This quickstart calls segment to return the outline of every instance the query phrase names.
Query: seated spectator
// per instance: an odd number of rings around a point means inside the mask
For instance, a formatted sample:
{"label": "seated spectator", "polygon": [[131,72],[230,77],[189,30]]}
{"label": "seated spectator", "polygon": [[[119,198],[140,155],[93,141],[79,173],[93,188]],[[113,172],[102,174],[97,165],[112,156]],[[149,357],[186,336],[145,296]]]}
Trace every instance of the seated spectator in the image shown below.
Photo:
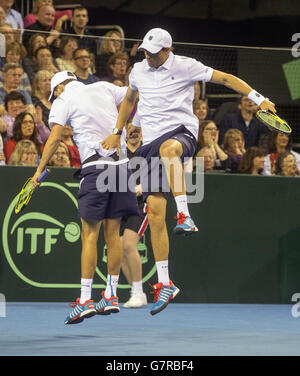
{"label": "seated spectator", "polygon": [[263,175],[271,175],[277,158],[279,154],[284,152],[288,151],[293,154],[296,159],[298,169],[300,169],[300,154],[292,150],[293,146],[293,141],[291,135],[287,135],[275,132],[272,132],[269,139],[270,145],[269,147],[270,153],[265,156],[265,161]]}
{"label": "seated spectator", "polygon": [[0,126],[0,131],[3,135],[3,139],[5,142],[8,138],[12,138],[13,134],[13,127],[16,116],[26,110],[26,101],[24,96],[20,93],[16,91],[12,91],[5,96],[4,102],[4,106],[5,112],[0,118],[0,124],[2,124],[2,129]]}
{"label": "seated spectator", "polygon": [[238,101],[238,110],[235,112],[226,114],[220,123],[219,130],[220,128],[220,143],[223,143],[224,136],[227,130],[232,128],[239,129],[243,134],[245,141],[245,145],[246,149],[251,146],[257,146],[260,136],[264,133],[269,132],[268,128],[261,123],[255,116],[258,108],[254,102],[250,100],[247,96],[241,96]]}
{"label": "seated spectator", "polygon": [[38,154],[36,146],[31,140],[21,140],[19,141],[18,141],[13,152],[10,157],[9,160],[8,164],[11,165],[32,166],[36,166],[38,161]]}
{"label": "seated spectator", "polygon": [[61,40],[59,52],[59,57],[56,58],[56,64],[58,67],[60,71],[68,70],[69,71],[74,72],[76,69],[76,65],[74,64],[73,57],[73,52],[78,48],[77,41],[75,38],[71,37],[62,37]]}
{"label": "seated spectator", "polygon": [[36,33],[40,31],[45,32],[50,32],[46,36],[48,46],[55,48],[60,35],[59,31],[55,30],[53,26],[55,17],[55,10],[52,6],[47,5],[40,7],[36,16],[37,20],[35,23],[30,25],[29,29],[34,31],[24,30],[23,41],[26,48],[28,47],[28,43],[31,36]]}
{"label": "seated spectator", "polygon": [[207,101],[201,99],[199,100],[194,100],[193,103],[193,111],[194,113],[197,117],[199,121],[199,124],[200,126],[203,121],[207,120],[209,111],[208,105]]}
{"label": "seated spectator", "polygon": [[71,127],[67,124],[66,124],[63,129],[62,142],[66,145],[69,150],[70,158],[70,162],[72,167],[80,168],[81,166],[80,157],[78,149],[76,145],[73,140],[73,131]]}
{"label": "seated spectator", "polygon": [[127,71],[129,67],[129,59],[127,53],[119,52],[118,52],[113,55],[112,55],[108,61],[107,65],[107,69],[108,75],[105,77],[99,77],[105,81],[112,82],[116,80],[118,80],[122,81],[125,86],[128,86],[128,82]]}
{"label": "seated spectator", "polygon": [[7,164],[6,163],[5,160],[5,155],[3,149],[3,143],[4,145],[3,139],[1,133],[0,135],[0,166],[3,165]]}
{"label": "seated spectator", "polygon": [[49,166],[58,167],[71,167],[71,164],[69,150],[66,145],[62,142],[61,142],[58,147],[55,153],[51,159],[49,161]]}
{"label": "seated spectator", "polygon": [[85,84],[89,84],[100,81],[98,77],[94,75],[89,73],[90,61],[90,56],[88,50],[84,48],[77,48],[73,53],[73,57],[74,63],[76,67],[75,74],[77,78],[77,80]]}
{"label": "seated spectator", "polygon": [[[198,158],[203,157],[204,159],[204,165],[203,163],[204,172],[211,171],[215,170],[214,169],[215,163],[215,156],[211,148],[205,146],[198,151],[197,156]],[[195,170],[198,171],[200,170]]]}
{"label": "seated spectator", "polygon": [[15,122],[13,128],[13,137],[5,142],[4,147],[4,152],[6,159],[6,163],[8,163],[9,159],[15,148],[18,141],[23,140],[29,140],[33,141],[37,148],[39,156],[41,155],[43,148],[41,141],[41,139],[38,134],[37,128],[33,116],[27,112],[23,112],[16,117]]}
{"label": "seated spectator", "polygon": [[238,172],[241,173],[255,175],[261,175],[263,171],[264,167],[264,152],[261,148],[253,146],[254,147],[249,147],[243,155],[241,159],[240,163],[238,167]]}
{"label": "seated spectator", "polygon": [[275,162],[273,173],[274,175],[283,176],[300,176],[300,170],[298,169],[295,156],[290,152],[289,151],[285,151],[278,154],[277,158]]}
{"label": "seated spectator", "polygon": [[219,131],[216,125],[213,121],[209,120],[204,120],[201,124],[199,128],[198,139],[198,150],[205,147],[209,147],[214,155],[215,162],[214,169],[226,170],[231,168],[231,161],[228,155],[221,148],[218,143]]}
{"label": "seated spectator", "polygon": [[18,30],[23,30],[24,28],[23,18],[21,14],[19,12],[12,8],[14,4],[14,0],[0,0],[0,5],[3,9],[5,13],[5,21],[6,23],[11,25],[13,29]]}
{"label": "seated spectator", "polygon": [[[51,0],[35,0],[33,4],[32,13],[28,14],[24,17],[24,28],[28,28],[37,21],[37,17],[36,17],[40,8],[41,7],[46,5],[53,6],[53,1]],[[72,10],[63,10],[61,11],[55,10],[54,26],[56,26],[57,22],[60,24],[61,23],[72,18]]]}
{"label": "seated spectator", "polygon": [[[18,64],[22,66],[22,60],[24,56],[24,51],[19,43],[15,42],[13,42],[6,45],[6,50],[5,63],[13,63]],[[21,78],[21,83],[19,88],[22,90],[27,91],[30,95],[31,93],[31,86],[29,78],[26,72],[23,69],[23,74]],[[2,73],[2,71],[0,71],[0,82],[3,82]]]}
{"label": "seated spectator", "polygon": [[223,149],[228,156],[230,157],[231,161],[231,172],[237,172],[238,167],[241,159],[246,150],[245,149],[245,142],[244,137],[242,132],[238,129],[233,128],[226,131],[224,138],[223,145]]}
{"label": "seated spectator", "polygon": [[51,50],[47,47],[39,47],[35,52],[35,59],[37,70],[37,71],[44,70],[48,71],[53,74],[59,71],[55,61],[52,56]]}
{"label": "seated spectator", "polygon": [[29,78],[31,85],[33,84],[34,77],[37,71],[38,71],[35,59],[35,51],[40,47],[46,47],[48,46],[46,36],[43,34],[35,34],[30,37],[30,38],[28,42],[27,52],[27,56],[24,57],[23,62],[23,67]]}
{"label": "seated spectator", "polygon": [[2,26],[6,23],[5,22],[6,17],[5,12],[2,6],[0,6],[0,26]]}
{"label": "seated spectator", "polygon": [[86,8],[82,7],[78,7],[73,9],[72,21],[72,25],[65,31],[68,34],[72,34],[77,38],[78,47],[88,49],[89,52],[96,55],[96,39],[89,37],[86,37],[92,35],[87,29],[87,25],[89,20],[88,16],[88,12]]}
{"label": "seated spectator", "polygon": [[123,52],[123,47],[120,33],[115,30],[111,30],[104,35],[103,39],[100,39],[101,42],[100,53],[97,55],[95,63],[96,67],[96,75],[99,77],[105,77],[107,74],[107,64],[110,57],[117,52]]}
{"label": "seated spectator", "polygon": [[9,63],[4,65],[2,69],[2,76],[3,82],[0,83],[0,104],[3,104],[5,96],[12,91],[17,91],[24,95],[27,104],[32,104],[31,95],[26,91],[20,89],[21,81],[23,73],[23,68],[18,64],[13,63]]}
{"label": "seated spectator", "polygon": [[46,70],[42,70],[37,72],[34,79],[32,97],[32,101],[35,107],[40,107],[42,114],[42,119],[45,125],[50,129],[48,123],[49,115],[51,107],[51,102],[48,100],[51,93],[51,87],[50,85],[53,74]]}
{"label": "seated spectator", "polygon": [[4,35],[5,39],[5,43],[8,44],[14,42],[19,42],[20,44],[20,37],[18,33],[14,30],[10,24],[6,24],[6,22],[4,25],[0,26],[0,33]]}

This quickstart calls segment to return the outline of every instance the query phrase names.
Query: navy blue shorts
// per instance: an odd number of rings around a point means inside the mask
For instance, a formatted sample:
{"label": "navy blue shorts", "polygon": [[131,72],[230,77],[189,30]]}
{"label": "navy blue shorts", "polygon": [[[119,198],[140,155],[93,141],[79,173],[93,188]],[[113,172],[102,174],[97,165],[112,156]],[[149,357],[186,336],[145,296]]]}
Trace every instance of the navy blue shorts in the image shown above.
{"label": "navy blue shorts", "polygon": [[118,164],[118,162],[109,164],[103,163],[91,162],[87,167],[83,167],[79,176],[81,180],[78,195],[78,216],[84,219],[101,220],[111,218],[120,218],[126,216],[140,214],[134,187],[130,186],[129,179],[131,175],[131,171],[128,166],[128,162]]}
{"label": "navy blue shorts", "polygon": [[165,172],[165,170],[160,159],[159,151],[162,144],[169,139],[176,139],[181,143],[183,150],[181,157],[181,161],[184,162],[184,159],[193,157],[197,146],[197,141],[193,134],[182,125],[174,130],[165,134],[148,144],[140,146],[136,153],[139,157],[145,158],[146,168],[145,170],[141,165],[141,180],[144,202],[149,195],[158,192],[162,192],[165,198],[167,198],[170,191],[170,189]]}

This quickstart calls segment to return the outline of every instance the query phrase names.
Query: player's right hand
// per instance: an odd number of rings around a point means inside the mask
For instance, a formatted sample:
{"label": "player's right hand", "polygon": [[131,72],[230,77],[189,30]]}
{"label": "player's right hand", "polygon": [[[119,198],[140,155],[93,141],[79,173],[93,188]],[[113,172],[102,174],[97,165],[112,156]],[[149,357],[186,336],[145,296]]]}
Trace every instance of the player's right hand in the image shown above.
{"label": "player's right hand", "polygon": [[276,113],[277,112],[275,106],[275,104],[267,99],[265,100],[261,103],[259,107],[260,107],[260,109],[265,111],[269,111],[273,113]]}
{"label": "player's right hand", "polygon": [[106,150],[110,150],[116,148],[119,150],[120,146],[120,141],[121,135],[117,135],[111,134],[113,135],[109,135],[105,140],[101,142],[102,147]]}

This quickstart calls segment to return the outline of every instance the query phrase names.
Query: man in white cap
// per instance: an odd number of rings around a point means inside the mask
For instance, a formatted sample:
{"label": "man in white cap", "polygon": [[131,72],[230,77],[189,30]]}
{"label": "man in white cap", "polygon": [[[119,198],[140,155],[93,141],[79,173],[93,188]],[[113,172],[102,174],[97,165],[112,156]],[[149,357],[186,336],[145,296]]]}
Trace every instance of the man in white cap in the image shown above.
{"label": "man in white cap", "polygon": [[[134,186],[121,189],[117,181],[128,182],[130,175],[128,168],[128,158],[120,159],[115,149],[107,151],[102,148],[100,142],[115,131],[114,129],[118,114],[118,108],[126,93],[127,88],[117,86],[104,81],[88,85],[78,82],[75,75],[67,70],[55,74],[51,81],[51,94],[49,100],[53,102],[49,116],[49,125],[52,129],[44,148],[40,163],[32,179],[32,188],[36,188],[40,184],[38,178],[44,170],[59,145],[62,138],[64,126],[68,123],[74,131],[74,140],[78,148],[82,165],[80,176],[80,183],[78,197],[78,215],[81,219],[82,231],[81,235],[82,243],[81,266],[81,294],[74,304],[74,309],[66,319],[64,324],[73,324],[78,323],[96,314],[106,315],[119,312],[119,305],[116,291],[118,282],[122,258],[122,248],[119,234],[120,220],[122,216],[139,215],[139,211]],[[97,244],[100,227],[105,220],[104,235],[107,247],[107,285],[99,303],[94,303],[91,295],[93,279],[97,263]],[[125,137],[122,145],[126,148]]]}
{"label": "man in white cap", "polygon": [[[274,104],[258,93],[247,84],[235,76],[210,68],[191,58],[174,55],[172,51],[172,36],[165,30],[158,27],[147,32],[139,48],[144,51],[145,59],[141,62],[135,64],[129,76],[129,87],[125,98],[121,105],[116,128],[121,131],[130,115],[139,94],[138,113],[143,136],[143,146],[137,150],[137,154],[147,159],[151,175],[151,160],[155,157],[162,158],[169,179],[169,183],[177,205],[178,221],[173,231],[177,234],[193,234],[198,231],[189,213],[185,185],[181,191],[175,190],[175,183],[184,181],[184,174],[181,161],[185,158],[193,156],[196,147],[198,134],[198,121],[192,110],[192,103],[194,96],[194,82],[203,81],[209,81],[224,85],[247,96],[264,110],[275,111]],[[160,186],[149,189],[149,178],[142,180],[143,194],[148,206],[148,216],[151,235],[151,239],[158,275],[158,283],[154,287],[155,296],[151,311],[152,316],[166,307],[179,291],[169,278],[168,262],[169,248],[169,241],[165,221],[167,199]],[[102,144],[104,148],[109,149],[116,146],[119,142],[120,135],[111,135]],[[172,161],[173,167],[165,161]]]}

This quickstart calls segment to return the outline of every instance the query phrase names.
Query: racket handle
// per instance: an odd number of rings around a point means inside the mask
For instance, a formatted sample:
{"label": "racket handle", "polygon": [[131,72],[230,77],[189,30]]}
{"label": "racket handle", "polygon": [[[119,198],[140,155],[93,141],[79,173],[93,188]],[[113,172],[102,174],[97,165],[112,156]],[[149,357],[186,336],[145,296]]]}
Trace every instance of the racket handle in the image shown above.
{"label": "racket handle", "polygon": [[49,175],[50,171],[51,170],[45,169],[40,176],[39,175],[38,181],[41,182]]}

